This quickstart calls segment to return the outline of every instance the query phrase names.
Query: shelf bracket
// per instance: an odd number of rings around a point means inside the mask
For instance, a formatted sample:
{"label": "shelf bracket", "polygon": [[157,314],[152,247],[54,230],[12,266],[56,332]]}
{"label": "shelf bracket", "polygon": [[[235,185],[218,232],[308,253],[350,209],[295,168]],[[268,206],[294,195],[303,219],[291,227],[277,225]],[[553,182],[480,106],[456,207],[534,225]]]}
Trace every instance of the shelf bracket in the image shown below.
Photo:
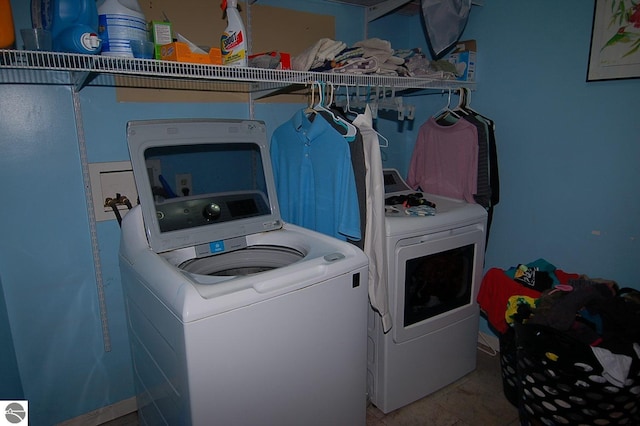
{"label": "shelf bracket", "polygon": [[70,79],[75,91],[80,91],[84,87],[89,84],[89,82],[95,78],[96,74],[91,71],[70,71]]}
{"label": "shelf bracket", "polygon": [[398,8],[408,3],[413,0],[387,0],[383,2],[373,6],[367,7],[367,21],[370,22],[377,19]]}

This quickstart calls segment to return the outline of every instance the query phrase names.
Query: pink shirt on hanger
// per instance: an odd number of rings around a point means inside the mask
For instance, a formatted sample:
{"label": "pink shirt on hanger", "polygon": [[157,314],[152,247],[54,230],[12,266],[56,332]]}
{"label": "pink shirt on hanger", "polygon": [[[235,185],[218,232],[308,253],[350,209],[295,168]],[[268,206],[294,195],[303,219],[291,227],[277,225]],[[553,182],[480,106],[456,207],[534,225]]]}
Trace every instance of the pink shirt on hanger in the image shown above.
{"label": "pink shirt on hanger", "polygon": [[416,190],[420,188],[423,192],[464,200],[470,203],[476,203],[473,196],[477,191],[478,153],[478,138],[476,126],[461,118],[453,124],[445,126],[438,124],[434,118],[430,117],[420,128],[412,156],[407,179],[407,183]]}

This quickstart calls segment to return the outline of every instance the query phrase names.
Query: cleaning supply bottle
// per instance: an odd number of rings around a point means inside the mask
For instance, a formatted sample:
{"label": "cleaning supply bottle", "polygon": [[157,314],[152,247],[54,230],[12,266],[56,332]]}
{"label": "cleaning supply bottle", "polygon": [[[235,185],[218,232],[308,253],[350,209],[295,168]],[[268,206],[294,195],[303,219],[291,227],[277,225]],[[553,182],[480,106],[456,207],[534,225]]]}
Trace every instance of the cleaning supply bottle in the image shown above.
{"label": "cleaning supply bottle", "polygon": [[227,21],[227,26],[221,37],[221,52],[223,65],[241,67],[246,67],[248,64],[248,58],[246,34],[244,25],[237,7],[237,0],[222,0],[221,8],[226,11]]}
{"label": "cleaning supply bottle", "polygon": [[99,31],[99,35],[102,41],[102,55],[111,56],[118,56],[133,57],[129,42],[131,40],[136,40],[147,41],[148,39],[146,20],[137,0],[98,0],[97,4],[98,8]]}
{"label": "cleaning supply bottle", "polygon": [[32,22],[36,27],[41,24],[43,28],[51,31],[53,51],[86,54],[96,54],[100,52],[101,45],[98,35],[98,17],[95,0],[54,0],[50,2],[41,0],[41,22]]}
{"label": "cleaning supply bottle", "polygon": [[15,34],[13,18],[10,0],[0,0],[0,49],[13,48],[15,44]]}

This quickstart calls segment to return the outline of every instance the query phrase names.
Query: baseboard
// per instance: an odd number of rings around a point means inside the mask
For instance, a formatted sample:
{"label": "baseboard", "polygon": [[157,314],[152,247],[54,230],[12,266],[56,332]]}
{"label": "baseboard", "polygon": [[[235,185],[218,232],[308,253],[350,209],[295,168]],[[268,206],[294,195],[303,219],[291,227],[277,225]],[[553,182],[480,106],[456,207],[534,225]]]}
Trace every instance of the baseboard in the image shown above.
{"label": "baseboard", "polygon": [[478,346],[483,347],[489,351],[494,352],[499,352],[499,340],[496,336],[480,332],[479,331],[478,336]]}
{"label": "baseboard", "polygon": [[57,426],[96,426],[109,421],[113,420],[131,413],[137,410],[136,398],[134,397],[120,401],[111,405],[103,407],[93,411],[68,420],[58,424]]}

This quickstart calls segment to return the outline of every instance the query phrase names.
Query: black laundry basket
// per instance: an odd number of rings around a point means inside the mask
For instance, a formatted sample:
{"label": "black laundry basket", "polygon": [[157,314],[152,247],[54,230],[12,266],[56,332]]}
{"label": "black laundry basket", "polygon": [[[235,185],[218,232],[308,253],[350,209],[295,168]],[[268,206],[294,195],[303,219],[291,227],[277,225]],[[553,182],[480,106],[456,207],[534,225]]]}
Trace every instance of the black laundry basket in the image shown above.
{"label": "black laundry basket", "polygon": [[500,359],[501,369],[501,373],[503,388],[503,392],[507,400],[516,407],[519,407],[519,400],[518,383],[516,349],[516,338],[514,328],[510,327],[507,331],[499,336]]}
{"label": "black laundry basket", "polygon": [[552,328],[529,324],[515,324],[520,422],[524,425],[640,425],[640,371],[637,360],[633,362],[626,383],[622,386],[617,386],[607,381],[602,375],[603,369],[589,346],[582,343],[567,335]]}

